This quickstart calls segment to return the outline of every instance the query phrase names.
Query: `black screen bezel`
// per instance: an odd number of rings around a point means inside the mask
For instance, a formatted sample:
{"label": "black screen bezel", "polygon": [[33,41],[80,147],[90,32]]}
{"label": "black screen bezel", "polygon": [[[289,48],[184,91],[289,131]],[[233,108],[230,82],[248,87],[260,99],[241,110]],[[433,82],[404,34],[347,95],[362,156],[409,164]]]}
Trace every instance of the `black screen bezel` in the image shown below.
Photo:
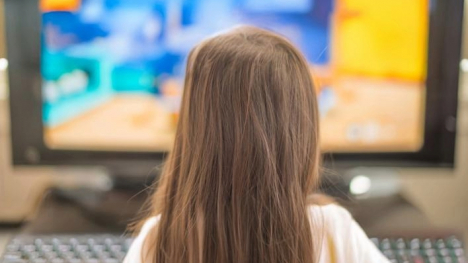
{"label": "black screen bezel", "polygon": [[[155,164],[164,159],[166,152],[126,152],[104,151],[58,150],[48,148],[43,141],[42,105],[40,64],[41,20],[37,0],[5,0],[5,12],[9,68],[10,106],[13,165],[98,165],[127,167],[136,163]],[[416,152],[343,153],[326,153],[325,164],[333,163],[334,166],[375,166],[398,167],[454,167],[456,130],[458,97],[459,67],[461,51],[463,16],[463,0],[440,0],[431,2],[433,10],[430,16],[429,37],[427,91],[425,110],[424,143],[420,151]]]}

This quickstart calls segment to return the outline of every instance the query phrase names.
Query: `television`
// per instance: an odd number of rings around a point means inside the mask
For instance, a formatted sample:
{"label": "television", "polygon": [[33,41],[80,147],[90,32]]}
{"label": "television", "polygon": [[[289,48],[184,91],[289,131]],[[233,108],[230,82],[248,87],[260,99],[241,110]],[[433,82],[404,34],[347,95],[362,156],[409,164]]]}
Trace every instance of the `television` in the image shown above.
{"label": "television", "polygon": [[433,167],[454,167],[459,68],[464,0],[221,0],[5,0],[5,11],[8,48],[13,161],[15,165],[102,165],[116,169],[133,169],[137,167],[150,167],[161,161],[172,148],[183,86],[185,62],[188,52],[201,40],[240,24],[252,25],[271,30],[285,36],[305,54],[316,84],[320,112],[321,148],[326,156],[325,162],[340,166]]}

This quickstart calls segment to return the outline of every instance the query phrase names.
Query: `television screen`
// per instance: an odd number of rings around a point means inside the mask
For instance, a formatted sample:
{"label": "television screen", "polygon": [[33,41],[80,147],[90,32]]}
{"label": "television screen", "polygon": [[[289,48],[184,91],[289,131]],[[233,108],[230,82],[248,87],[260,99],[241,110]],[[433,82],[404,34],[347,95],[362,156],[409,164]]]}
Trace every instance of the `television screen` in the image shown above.
{"label": "television screen", "polygon": [[327,152],[416,152],[422,147],[424,136],[424,122],[430,0],[393,0],[389,1],[359,0],[41,0],[42,22],[42,57],[44,142],[52,149],[167,152],[172,148],[182,92],[186,57],[189,51],[201,40],[218,32],[240,24],[248,24],[272,30],[290,39],[306,56],[317,85],[321,123],[321,148]]}

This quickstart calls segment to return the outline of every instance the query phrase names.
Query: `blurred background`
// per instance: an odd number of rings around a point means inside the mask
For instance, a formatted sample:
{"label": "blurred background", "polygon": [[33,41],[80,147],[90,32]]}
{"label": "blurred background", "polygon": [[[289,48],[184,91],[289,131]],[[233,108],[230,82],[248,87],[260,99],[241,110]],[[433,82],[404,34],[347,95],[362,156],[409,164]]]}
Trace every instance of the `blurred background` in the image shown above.
{"label": "blurred background", "polygon": [[[170,150],[177,121],[186,54],[202,38],[238,24],[251,24],[270,29],[286,36],[305,53],[316,79],[321,117],[322,145],[332,175],[326,175],[324,187],[345,200],[371,234],[382,224],[410,227],[427,224],[436,228],[450,229],[468,236],[468,48],[468,31],[463,29],[460,40],[456,28],[468,28],[468,20],[462,23],[461,16],[448,17],[461,1],[370,1],[332,0],[256,1],[117,1],[83,0],[52,1],[0,0],[0,249],[13,236],[25,228],[32,232],[49,223],[41,221],[54,216],[55,210],[48,210],[50,191],[80,207],[89,212],[90,204],[102,209],[110,202],[76,201],[90,193],[107,192],[114,188],[124,188],[126,194],[116,196],[114,202],[129,199],[158,174],[152,167],[159,166],[164,153]],[[374,203],[391,203],[403,198],[415,212],[406,212],[407,206],[395,208],[397,212],[385,214],[386,206]],[[125,202],[130,214],[138,209],[138,203]],[[130,216],[118,214],[119,221]],[[66,232],[67,228],[59,228],[56,232]]]}

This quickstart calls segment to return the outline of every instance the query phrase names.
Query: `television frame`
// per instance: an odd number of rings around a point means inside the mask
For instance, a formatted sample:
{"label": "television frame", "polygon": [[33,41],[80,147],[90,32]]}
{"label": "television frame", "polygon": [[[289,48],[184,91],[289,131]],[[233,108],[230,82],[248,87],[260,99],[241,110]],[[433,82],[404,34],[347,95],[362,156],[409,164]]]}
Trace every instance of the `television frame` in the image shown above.
{"label": "television frame", "polygon": [[[9,63],[9,83],[12,147],[12,163],[17,166],[40,165],[96,165],[110,167],[116,170],[135,170],[137,166],[143,169],[149,169],[163,160],[167,152],[130,152],[78,150],[64,150],[48,149],[44,142],[42,114],[42,79],[40,71],[41,41],[41,21],[38,0],[4,0],[7,40],[7,51]],[[381,152],[325,153],[325,166],[349,167],[356,166],[413,167],[454,167],[456,139],[457,113],[463,18],[464,0],[430,0],[434,10],[430,17],[427,80],[424,133],[424,141],[422,149],[417,152]]]}

